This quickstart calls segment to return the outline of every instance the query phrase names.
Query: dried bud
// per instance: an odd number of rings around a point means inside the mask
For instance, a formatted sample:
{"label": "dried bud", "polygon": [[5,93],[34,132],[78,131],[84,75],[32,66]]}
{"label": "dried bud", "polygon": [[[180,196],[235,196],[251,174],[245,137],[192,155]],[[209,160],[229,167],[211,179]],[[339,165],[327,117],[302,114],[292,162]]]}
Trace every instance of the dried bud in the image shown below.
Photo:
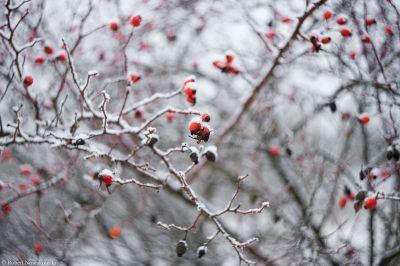
{"label": "dried bud", "polygon": [[335,102],[333,101],[329,103],[329,107],[333,114],[337,109],[337,107]]}
{"label": "dried bud", "polygon": [[197,255],[199,259],[200,258],[204,256],[207,252],[207,246],[200,246],[197,251]]}
{"label": "dried bud", "polygon": [[85,144],[85,140],[84,140],[80,138],[72,142],[72,144],[77,146],[84,145]]}
{"label": "dried bud", "polygon": [[365,201],[363,200],[367,197],[368,193],[367,191],[363,190],[361,191],[360,191],[356,194],[355,199],[358,202],[360,202]]}
{"label": "dried bud", "polygon": [[387,149],[387,155],[386,153],[387,160],[391,160],[394,156],[394,151],[392,146],[389,146]]}
{"label": "dried bud", "polygon": [[292,149],[288,147],[286,149],[286,153],[290,158],[292,154]]}
{"label": "dried bud", "polygon": [[218,156],[217,151],[217,150],[216,146],[210,146],[206,148],[203,153],[203,156],[206,156],[207,160],[213,162],[215,162],[216,161]]}
{"label": "dried bud", "polygon": [[350,196],[351,192],[351,191],[346,185],[344,188],[344,193],[346,196]]}
{"label": "dried bud", "polygon": [[178,257],[181,257],[186,253],[188,245],[187,244],[186,240],[181,240],[177,243],[176,248],[176,252]]}
{"label": "dried bud", "polygon": [[396,148],[395,146],[393,149],[393,158],[396,162],[397,161],[400,159],[400,153]]}
{"label": "dried bud", "polygon": [[193,163],[198,164],[199,162],[199,151],[198,153],[197,149],[193,149],[191,153],[190,154],[190,158]]}

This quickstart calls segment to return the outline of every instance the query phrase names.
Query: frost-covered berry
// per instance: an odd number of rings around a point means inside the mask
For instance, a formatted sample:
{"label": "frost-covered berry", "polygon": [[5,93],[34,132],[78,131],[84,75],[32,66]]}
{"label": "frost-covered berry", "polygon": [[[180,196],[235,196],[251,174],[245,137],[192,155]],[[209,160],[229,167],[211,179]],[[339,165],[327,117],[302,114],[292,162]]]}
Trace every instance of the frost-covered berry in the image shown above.
{"label": "frost-covered berry", "polygon": [[343,17],[339,17],[336,19],[336,23],[340,25],[343,25],[347,23],[347,19]]}
{"label": "frost-covered berry", "polygon": [[107,186],[111,186],[111,185],[113,181],[113,172],[108,169],[104,169],[98,173],[98,178]]}
{"label": "frost-covered berry", "polygon": [[330,10],[325,10],[323,14],[324,19],[326,20],[330,20],[333,16],[333,12]]}

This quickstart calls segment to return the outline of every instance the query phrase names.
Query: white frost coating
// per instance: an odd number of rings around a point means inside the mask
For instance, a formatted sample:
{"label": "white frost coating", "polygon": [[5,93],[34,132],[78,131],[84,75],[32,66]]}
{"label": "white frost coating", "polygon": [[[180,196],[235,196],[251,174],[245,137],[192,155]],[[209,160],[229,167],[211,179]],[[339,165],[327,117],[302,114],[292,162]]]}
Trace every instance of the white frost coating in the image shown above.
{"label": "white frost coating", "polygon": [[99,75],[99,71],[97,70],[90,70],[89,72],[88,70],[88,75],[91,76],[95,76]]}
{"label": "white frost coating", "polygon": [[112,176],[113,178],[113,172],[111,170],[107,169],[104,169],[99,172],[99,176]]}
{"label": "white frost coating", "polygon": [[226,57],[228,55],[234,56],[236,54],[231,50],[227,50],[225,53]]}
{"label": "white frost coating", "polygon": [[188,76],[185,80],[186,83],[187,81],[187,84],[192,83],[196,81],[196,76],[192,75]]}
{"label": "white frost coating", "polygon": [[204,149],[204,153],[209,152],[213,153],[213,155],[214,153],[216,157],[218,156],[217,149],[217,147],[213,145],[211,146],[209,146]]}

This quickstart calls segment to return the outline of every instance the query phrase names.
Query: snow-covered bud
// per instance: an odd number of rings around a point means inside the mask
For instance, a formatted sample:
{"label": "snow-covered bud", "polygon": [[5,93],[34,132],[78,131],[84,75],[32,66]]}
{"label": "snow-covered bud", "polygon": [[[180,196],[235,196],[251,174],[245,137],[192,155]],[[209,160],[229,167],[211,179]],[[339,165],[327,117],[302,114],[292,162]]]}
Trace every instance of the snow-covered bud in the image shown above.
{"label": "snow-covered bud", "polygon": [[197,250],[197,254],[198,258],[200,258],[204,256],[207,252],[207,246],[200,246]]}
{"label": "snow-covered bud", "polygon": [[176,253],[178,257],[182,257],[186,252],[188,247],[186,240],[181,240],[177,243],[176,248]]}
{"label": "snow-covered bud", "polygon": [[199,162],[199,151],[196,149],[198,148],[192,147],[191,148],[190,158],[193,163],[198,164]]}
{"label": "snow-covered bud", "polygon": [[218,156],[217,151],[217,147],[215,146],[210,146],[206,148],[205,149],[203,153],[203,156],[206,156],[207,160],[213,162],[215,162],[216,161]]}

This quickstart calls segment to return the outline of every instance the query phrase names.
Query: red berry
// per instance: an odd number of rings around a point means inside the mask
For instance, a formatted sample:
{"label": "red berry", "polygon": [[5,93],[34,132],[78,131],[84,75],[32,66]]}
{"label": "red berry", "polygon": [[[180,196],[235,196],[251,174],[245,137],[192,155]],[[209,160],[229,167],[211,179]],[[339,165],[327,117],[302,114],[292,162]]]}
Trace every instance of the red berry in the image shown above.
{"label": "red berry", "polygon": [[133,73],[130,75],[130,78],[133,83],[137,83],[141,78],[140,76]]}
{"label": "red berry", "polygon": [[275,38],[276,34],[276,32],[275,31],[271,31],[265,34],[265,36],[266,38],[271,40]]}
{"label": "red berry", "polygon": [[290,23],[292,21],[290,17],[286,16],[282,17],[282,22],[285,23]]}
{"label": "red berry", "polygon": [[172,122],[175,116],[175,113],[173,112],[168,112],[166,115],[166,117],[167,121]]}
{"label": "red berry", "polygon": [[385,25],[385,33],[390,36],[393,36],[393,32],[391,26],[387,25],[386,27]]}
{"label": "red berry", "polygon": [[342,28],[340,31],[341,35],[346,38],[349,37],[353,36],[352,35],[352,32],[347,28]]}
{"label": "red berry", "polygon": [[226,57],[226,64],[231,64],[232,63],[234,59],[234,55],[232,54],[227,54]]}
{"label": "red berry", "polygon": [[9,214],[11,211],[11,205],[8,203],[6,203],[2,205],[1,209],[4,214],[5,215]]}
{"label": "red berry", "polygon": [[44,48],[44,52],[49,55],[53,54],[54,50],[53,49],[51,46],[45,46]]}
{"label": "red berry", "polygon": [[12,154],[11,150],[7,149],[3,150],[3,151],[1,155],[2,159],[2,160],[7,161],[11,158]]}
{"label": "red berry", "polygon": [[32,186],[36,186],[39,185],[40,181],[38,177],[34,176],[33,176],[31,177],[30,178],[30,182]]}
{"label": "red berry", "polygon": [[366,19],[365,22],[366,26],[371,26],[377,23],[375,19]]}
{"label": "red berry", "polygon": [[348,198],[351,200],[354,200],[355,198],[355,194],[353,192],[350,192],[349,196],[348,194]]}
{"label": "red berry", "polygon": [[29,75],[26,75],[24,78],[23,82],[26,87],[27,85],[27,87],[32,85],[33,83],[33,77]]}
{"label": "red berry", "polygon": [[119,24],[116,22],[111,22],[109,26],[111,30],[116,31],[118,31],[119,27]]}
{"label": "red berry", "polygon": [[370,117],[367,115],[362,115],[359,119],[360,123],[364,125],[368,124],[370,120]]}
{"label": "red berry", "polygon": [[330,20],[333,16],[333,12],[330,10],[326,10],[325,12],[324,10],[323,16],[325,20]]}
{"label": "red berry", "polygon": [[34,250],[37,255],[39,255],[42,251],[43,248],[42,247],[41,243],[35,243],[34,246]]}
{"label": "red berry", "polygon": [[363,42],[368,44],[371,43],[371,40],[369,36],[368,35],[364,35],[362,41],[363,39]]}
{"label": "red berry", "polygon": [[133,16],[130,21],[131,25],[135,27],[139,27],[141,24],[142,20],[141,16],[137,15],[138,16]]}
{"label": "red berry", "polygon": [[342,17],[340,17],[336,19],[336,23],[340,25],[343,25],[347,23],[347,22],[346,18]]}
{"label": "red berry", "polygon": [[331,39],[329,36],[325,36],[327,37],[323,37],[321,40],[321,41],[323,44],[327,44],[330,43]]}
{"label": "red berry", "polygon": [[112,227],[111,229],[110,227],[109,233],[109,237],[113,239],[118,238],[120,236],[121,232],[121,228],[119,227]]}
{"label": "red berry", "polygon": [[196,104],[196,96],[194,95],[192,96],[187,96],[186,101],[187,99],[187,102],[193,105]]}
{"label": "red berry", "polygon": [[347,203],[347,199],[346,196],[342,196],[339,201],[339,205],[342,209],[343,208],[345,207]]}
{"label": "red berry", "polygon": [[66,54],[63,52],[59,54],[56,58],[58,61],[65,61],[66,59]]}
{"label": "red berry", "polygon": [[281,154],[281,150],[280,146],[274,145],[269,148],[269,153],[272,157],[276,157],[280,155]]}
{"label": "red berry", "polygon": [[176,32],[171,30],[172,31],[168,31],[166,34],[167,40],[171,42],[175,41],[177,37]]}
{"label": "red berry", "polygon": [[357,53],[355,51],[351,51],[353,52],[350,52],[350,57],[353,61],[356,57]]}
{"label": "red berry", "polygon": [[192,135],[195,134],[197,134],[201,129],[201,123],[199,122],[191,122],[189,125],[189,130]]}
{"label": "red berry", "polygon": [[113,180],[112,176],[110,175],[104,175],[100,177],[103,182],[104,182],[106,186],[110,186],[112,184]]}
{"label": "red berry", "polygon": [[207,122],[211,121],[210,120],[210,118],[209,114],[205,113],[202,115],[202,121]]}
{"label": "red berry", "polygon": [[45,61],[44,57],[38,56],[37,58],[36,56],[35,63],[40,65],[44,63]]}
{"label": "red berry", "polygon": [[185,89],[184,93],[185,93],[187,97],[191,97],[195,94],[195,90],[193,90],[193,89],[189,87]]}
{"label": "red berry", "polygon": [[138,109],[135,113],[135,118],[138,119],[143,119],[143,112],[139,110]]}
{"label": "red berry", "polygon": [[18,186],[19,190],[22,192],[26,190],[26,185],[22,183],[21,182]]}
{"label": "red berry", "polygon": [[26,176],[30,176],[32,173],[32,172],[31,168],[26,166],[22,166],[21,168],[20,166],[20,171],[22,175]]}
{"label": "red berry", "polygon": [[377,200],[375,196],[373,197],[367,198],[364,202],[364,208],[367,209],[374,209],[377,205]]}

